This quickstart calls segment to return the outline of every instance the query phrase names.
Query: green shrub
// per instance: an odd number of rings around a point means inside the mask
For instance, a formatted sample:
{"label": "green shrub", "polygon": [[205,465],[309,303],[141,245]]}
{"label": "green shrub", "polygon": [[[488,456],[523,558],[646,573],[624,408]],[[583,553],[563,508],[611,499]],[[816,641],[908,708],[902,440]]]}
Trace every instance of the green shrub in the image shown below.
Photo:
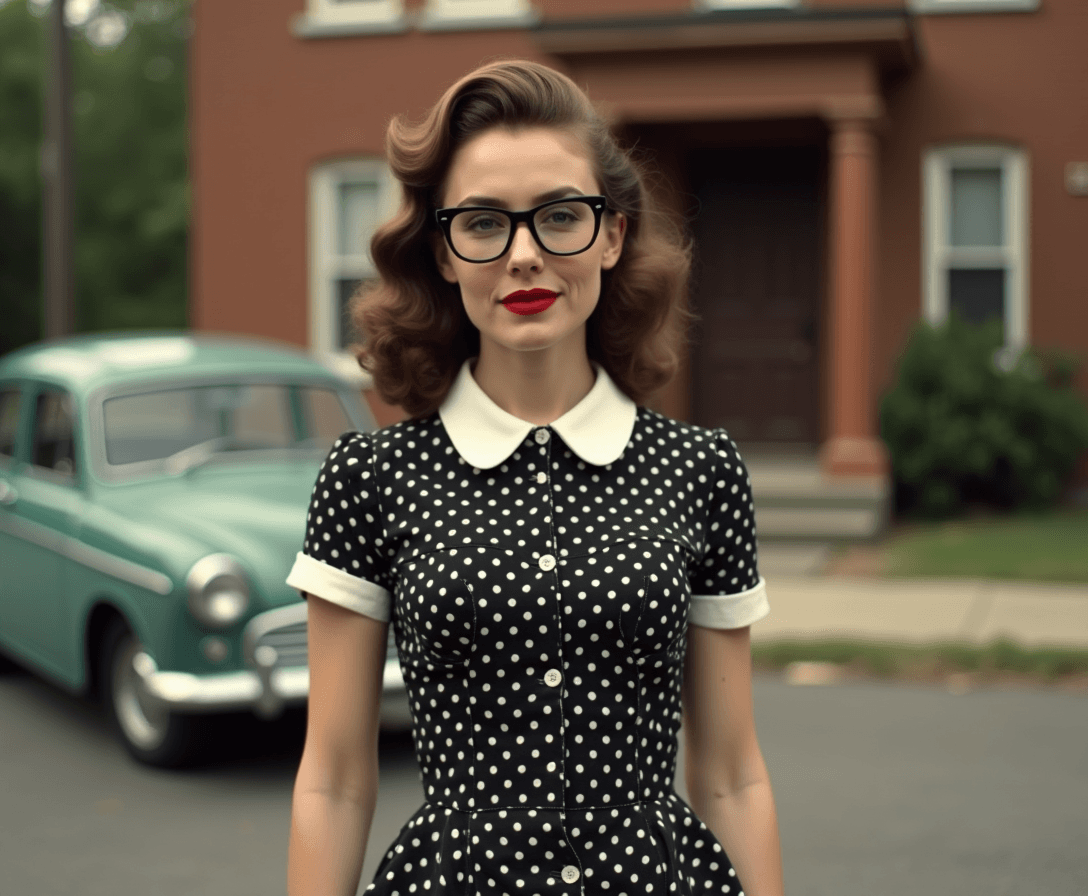
{"label": "green shrub", "polygon": [[1038,508],[1054,504],[1082,452],[1088,449],[1088,407],[1073,385],[1080,361],[1070,354],[1054,350],[1025,349],[1012,364],[1000,363],[1002,336],[1000,321],[974,326],[955,317],[938,327],[922,322],[917,325],[898,364],[894,385],[880,402],[880,432],[891,456],[898,512],[929,517],[948,517],[972,503],[1005,508]]}

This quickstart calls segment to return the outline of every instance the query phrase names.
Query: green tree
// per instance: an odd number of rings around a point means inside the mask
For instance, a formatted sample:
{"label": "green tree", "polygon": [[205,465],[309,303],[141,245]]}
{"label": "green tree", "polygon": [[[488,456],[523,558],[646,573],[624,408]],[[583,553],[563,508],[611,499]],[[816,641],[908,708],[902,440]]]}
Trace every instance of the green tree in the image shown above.
{"label": "green tree", "polygon": [[40,157],[39,152],[42,123],[42,76],[43,30],[37,20],[30,15],[24,3],[11,0],[0,6],[0,353],[39,338],[41,333],[41,265],[42,237]]}
{"label": "green tree", "polygon": [[[105,0],[81,5],[93,13],[72,30],[72,110],[74,127],[76,328],[81,331],[186,325],[187,312],[187,237],[189,213],[186,114],[186,42],[190,29],[188,3],[163,0]],[[0,0],[0,216],[6,231],[0,247],[0,305],[5,323],[0,329],[0,350],[7,350],[41,336],[41,183],[38,163],[42,121],[46,3],[35,0]]]}

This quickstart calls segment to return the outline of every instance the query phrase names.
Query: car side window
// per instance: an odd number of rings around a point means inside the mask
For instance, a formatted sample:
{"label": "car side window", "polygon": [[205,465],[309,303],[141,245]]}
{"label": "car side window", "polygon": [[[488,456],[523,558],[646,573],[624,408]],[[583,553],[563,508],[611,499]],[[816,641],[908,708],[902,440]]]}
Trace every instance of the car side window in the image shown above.
{"label": "car side window", "polygon": [[0,464],[7,465],[14,458],[21,405],[21,391],[16,388],[5,388],[0,390]]}
{"label": "car side window", "polygon": [[308,387],[300,391],[303,414],[307,429],[306,437],[313,444],[328,449],[340,435],[355,428],[343,405],[338,394],[332,389],[316,387]]}
{"label": "car side window", "polygon": [[37,397],[32,434],[31,456],[33,465],[69,477],[75,475],[74,424],[74,403],[70,394],[59,390],[43,390]]}

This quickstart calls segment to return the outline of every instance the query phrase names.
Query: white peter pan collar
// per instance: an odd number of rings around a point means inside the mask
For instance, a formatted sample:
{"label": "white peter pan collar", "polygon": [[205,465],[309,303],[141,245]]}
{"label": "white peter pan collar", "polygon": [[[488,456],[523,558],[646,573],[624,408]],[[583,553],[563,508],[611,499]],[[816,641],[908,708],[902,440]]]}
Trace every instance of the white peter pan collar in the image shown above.
{"label": "white peter pan collar", "polygon": [[[502,463],[519,447],[530,432],[541,427],[512,415],[496,405],[477,384],[471,373],[471,358],[463,364],[451,389],[438,412],[454,446],[464,460],[479,469],[489,469]],[[637,408],[634,402],[617,387],[601,366],[595,363],[596,380],[590,392],[574,407],[549,425],[583,461],[598,466],[610,464],[619,459],[630,439],[635,423]]]}

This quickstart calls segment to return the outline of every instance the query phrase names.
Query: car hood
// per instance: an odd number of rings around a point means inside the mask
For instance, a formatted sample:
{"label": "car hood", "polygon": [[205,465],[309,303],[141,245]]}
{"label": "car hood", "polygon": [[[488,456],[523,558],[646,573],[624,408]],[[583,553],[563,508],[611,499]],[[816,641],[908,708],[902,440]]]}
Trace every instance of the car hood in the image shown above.
{"label": "car hood", "polygon": [[251,575],[268,607],[298,600],[298,594],[283,583],[303,542],[309,500],[320,461],[308,463],[253,465],[210,465],[171,479],[129,485],[115,489],[107,502],[113,511],[161,544],[163,532],[174,542],[176,574],[183,576],[192,562],[209,553],[228,553],[237,558]]}

